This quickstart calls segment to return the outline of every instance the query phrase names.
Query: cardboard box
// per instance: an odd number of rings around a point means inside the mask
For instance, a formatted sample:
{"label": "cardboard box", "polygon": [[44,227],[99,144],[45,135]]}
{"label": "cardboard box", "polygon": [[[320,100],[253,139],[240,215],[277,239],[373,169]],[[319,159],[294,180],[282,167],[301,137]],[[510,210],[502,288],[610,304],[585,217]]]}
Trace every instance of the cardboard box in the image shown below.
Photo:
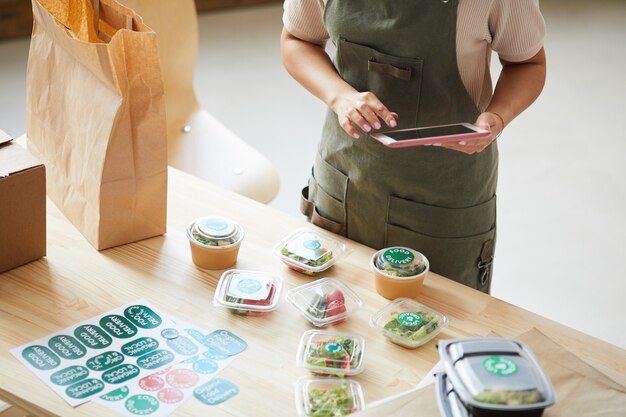
{"label": "cardboard box", "polygon": [[0,273],[40,258],[46,255],[46,193],[45,168],[43,164],[23,147],[10,141],[10,137],[0,130]]}

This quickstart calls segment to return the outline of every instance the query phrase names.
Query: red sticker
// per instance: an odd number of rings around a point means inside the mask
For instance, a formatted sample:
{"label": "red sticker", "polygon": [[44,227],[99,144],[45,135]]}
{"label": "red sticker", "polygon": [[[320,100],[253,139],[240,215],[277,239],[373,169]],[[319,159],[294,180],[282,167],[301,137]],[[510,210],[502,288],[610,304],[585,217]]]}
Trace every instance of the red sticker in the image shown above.
{"label": "red sticker", "polygon": [[165,381],[161,378],[157,376],[153,375],[148,376],[143,378],[139,380],[139,384],[140,388],[146,391],[157,391],[165,386]]}
{"label": "red sticker", "polygon": [[171,404],[179,402],[185,398],[183,392],[176,388],[169,388],[169,387],[157,392],[157,396],[160,401],[164,403]]}
{"label": "red sticker", "polygon": [[196,385],[199,381],[199,376],[194,372],[188,369],[175,369],[166,375],[166,379],[167,383],[173,387],[185,389],[186,388],[190,388]]}
{"label": "red sticker", "polygon": [[151,375],[162,375],[170,371],[172,367],[170,367],[172,366],[168,367],[158,372],[156,372],[153,374]]}

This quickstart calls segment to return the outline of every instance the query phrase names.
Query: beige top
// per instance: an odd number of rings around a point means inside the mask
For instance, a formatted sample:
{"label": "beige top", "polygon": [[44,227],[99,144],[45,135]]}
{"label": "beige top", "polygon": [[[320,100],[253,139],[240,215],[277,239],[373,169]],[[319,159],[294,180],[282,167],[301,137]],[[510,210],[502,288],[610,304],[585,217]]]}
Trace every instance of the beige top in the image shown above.
{"label": "beige top", "polygon": [[[542,48],[545,34],[545,23],[539,8],[539,0],[459,0],[457,27],[457,60],[461,78],[470,95],[481,110],[486,108],[492,96],[492,85],[489,69],[491,50],[497,52],[500,58],[515,62],[527,60],[533,56]],[[324,8],[327,0],[285,0],[283,22],[286,30],[298,38],[323,45],[330,38],[324,26],[323,17]]]}

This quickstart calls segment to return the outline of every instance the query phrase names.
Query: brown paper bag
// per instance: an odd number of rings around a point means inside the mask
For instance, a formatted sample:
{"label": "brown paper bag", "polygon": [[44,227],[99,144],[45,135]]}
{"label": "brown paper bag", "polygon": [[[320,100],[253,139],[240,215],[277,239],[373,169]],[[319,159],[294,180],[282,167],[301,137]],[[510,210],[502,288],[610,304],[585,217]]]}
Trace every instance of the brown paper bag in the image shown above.
{"label": "brown paper bag", "polygon": [[47,194],[93,246],[99,250],[163,234],[166,226],[167,148],[163,85],[156,36],[133,11],[112,0],[33,0],[34,24],[27,71],[27,133],[30,148],[47,164]]}

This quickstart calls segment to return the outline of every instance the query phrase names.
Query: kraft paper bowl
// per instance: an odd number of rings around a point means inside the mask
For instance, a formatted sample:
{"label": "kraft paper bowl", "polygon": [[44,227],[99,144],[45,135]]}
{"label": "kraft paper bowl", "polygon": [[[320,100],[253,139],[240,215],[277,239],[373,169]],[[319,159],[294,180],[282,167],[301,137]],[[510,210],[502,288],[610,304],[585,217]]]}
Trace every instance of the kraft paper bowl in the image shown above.
{"label": "kraft paper bowl", "polygon": [[[187,228],[187,236],[189,241],[193,263],[200,267],[212,270],[219,270],[226,269],[232,266],[236,263],[240,246],[244,236],[244,232],[240,225],[233,222],[230,219],[220,218],[226,221],[230,222],[234,225],[235,231],[232,235],[225,238],[219,237],[213,238],[217,241],[221,241],[219,246],[212,246],[198,241],[194,234],[194,229],[198,221],[203,220],[207,218],[201,218],[193,221]],[[226,239],[232,241],[232,243],[225,244]]]}
{"label": "kraft paper bowl", "polygon": [[377,265],[377,259],[389,248],[385,248],[377,252],[372,256],[370,264],[374,272],[375,278],[375,286],[378,293],[385,298],[392,300],[402,297],[413,298],[417,297],[421,291],[425,277],[429,270],[429,264],[427,258],[419,252],[413,251],[417,256],[420,256],[425,265],[424,269],[416,275],[404,277],[390,275],[380,270]]}

